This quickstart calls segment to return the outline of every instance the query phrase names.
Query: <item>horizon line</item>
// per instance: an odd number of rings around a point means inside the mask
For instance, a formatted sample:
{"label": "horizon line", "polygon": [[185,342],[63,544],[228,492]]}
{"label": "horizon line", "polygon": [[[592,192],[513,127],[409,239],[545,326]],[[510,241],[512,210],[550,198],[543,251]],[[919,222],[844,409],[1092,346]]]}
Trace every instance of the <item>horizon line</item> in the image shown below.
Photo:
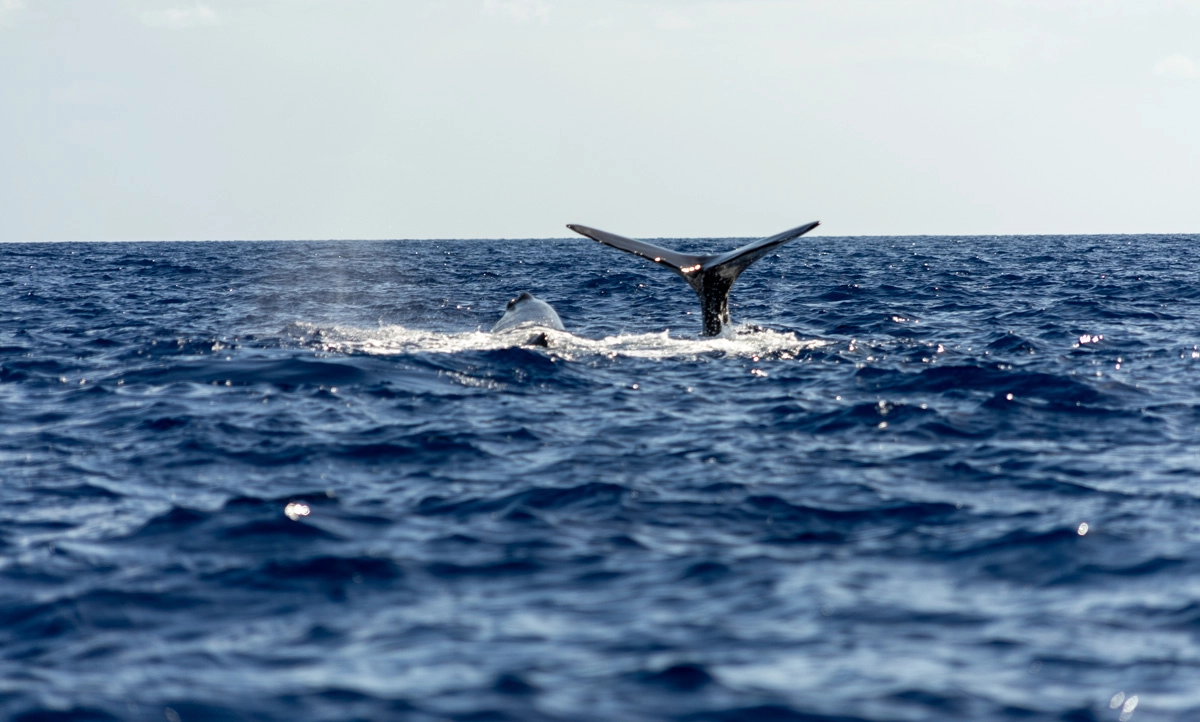
{"label": "horizon line", "polygon": [[[0,244],[62,244],[85,243],[324,243],[351,242],[421,242],[438,241],[459,242],[482,241],[542,241],[587,240],[574,236],[510,236],[506,237],[412,237],[406,238],[386,237],[306,238],[241,238],[191,239],[169,238],[105,239],[0,240]],[[931,233],[816,235],[809,236],[834,239],[879,238],[995,238],[1118,237],[1193,236],[1200,235],[1200,231],[1177,231],[1173,232],[1130,232],[1108,233],[1101,232],[1059,233]],[[638,236],[648,240],[754,240],[759,236]]]}

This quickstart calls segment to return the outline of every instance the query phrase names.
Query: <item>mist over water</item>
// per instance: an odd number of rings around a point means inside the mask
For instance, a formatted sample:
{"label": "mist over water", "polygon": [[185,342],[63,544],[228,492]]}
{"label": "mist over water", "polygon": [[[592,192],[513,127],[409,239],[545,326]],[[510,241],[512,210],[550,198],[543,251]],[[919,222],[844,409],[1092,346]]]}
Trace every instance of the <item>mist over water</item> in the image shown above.
{"label": "mist over water", "polygon": [[[735,284],[730,307],[738,328],[726,338],[700,338],[699,301],[673,273],[586,240],[506,241],[9,244],[0,246],[0,716],[15,719],[775,720],[1190,720],[1200,714],[1200,236],[804,237],[754,265]],[[567,327],[533,348],[521,333],[487,334],[506,302],[524,289],[553,304]],[[681,250],[725,250],[739,241],[662,241]]]}

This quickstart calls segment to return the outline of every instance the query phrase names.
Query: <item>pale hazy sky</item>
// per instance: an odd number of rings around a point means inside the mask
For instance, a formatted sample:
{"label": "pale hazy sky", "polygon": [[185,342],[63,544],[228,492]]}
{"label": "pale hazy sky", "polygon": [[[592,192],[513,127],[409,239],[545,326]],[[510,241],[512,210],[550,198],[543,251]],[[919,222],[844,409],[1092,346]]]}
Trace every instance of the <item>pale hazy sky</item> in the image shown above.
{"label": "pale hazy sky", "polygon": [[562,237],[570,221],[639,237],[765,235],[818,218],[825,234],[926,234],[1200,232],[1200,0],[202,0],[0,0],[0,240]]}

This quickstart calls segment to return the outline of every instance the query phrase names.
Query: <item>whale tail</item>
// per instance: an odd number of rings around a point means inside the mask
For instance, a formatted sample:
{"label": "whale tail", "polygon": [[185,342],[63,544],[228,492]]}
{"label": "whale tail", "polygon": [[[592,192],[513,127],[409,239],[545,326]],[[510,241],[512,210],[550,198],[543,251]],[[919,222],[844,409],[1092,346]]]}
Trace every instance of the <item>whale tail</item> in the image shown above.
{"label": "whale tail", "polygon": [[644,258],[666,267],[683,277],[700,298],[703,314],[704,336],[717,336],[731,323],[728,307],[728,298],[733,283],[742,272],[753,263],[776,248],[803,235],[819,225],[816,221],[767,238],[760,239],[740,248],[722,254],[688,254],[658,247],[652,244],[580,225],[568,224],[569,229],[599,242]]}

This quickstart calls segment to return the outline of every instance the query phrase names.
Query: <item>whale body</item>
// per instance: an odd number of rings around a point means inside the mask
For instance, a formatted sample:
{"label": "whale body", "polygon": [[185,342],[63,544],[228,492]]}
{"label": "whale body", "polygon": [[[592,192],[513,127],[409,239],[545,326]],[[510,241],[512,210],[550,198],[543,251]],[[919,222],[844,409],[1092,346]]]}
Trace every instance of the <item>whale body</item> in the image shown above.
{"label": "whale body", "polygon": [[[562,321],[551,305],[529,293],[523,291],[515,298],[509,301],[504,314],[490,330],[494,333],[516,329],[532,329],[545,328],[561,331],[565,331]],[[531,338],[528,343],[539,345],[547,345],[545,334]]]}
{"label": "whale body", "polygon": [[780,246],[801,236],[817,227],[821,222],[815,221],[767,238],[760,239],[737,249],[719,254],[689,254],[659,247],[652,244],[576,224],[567,224],[569,229],[604,244],[636,255],[666,267],[682,277],[700,298],[703,315],[703,335],[708,336],[719,336],[732,325],[727,303],[730,289],[739,275],[754,262]]}

